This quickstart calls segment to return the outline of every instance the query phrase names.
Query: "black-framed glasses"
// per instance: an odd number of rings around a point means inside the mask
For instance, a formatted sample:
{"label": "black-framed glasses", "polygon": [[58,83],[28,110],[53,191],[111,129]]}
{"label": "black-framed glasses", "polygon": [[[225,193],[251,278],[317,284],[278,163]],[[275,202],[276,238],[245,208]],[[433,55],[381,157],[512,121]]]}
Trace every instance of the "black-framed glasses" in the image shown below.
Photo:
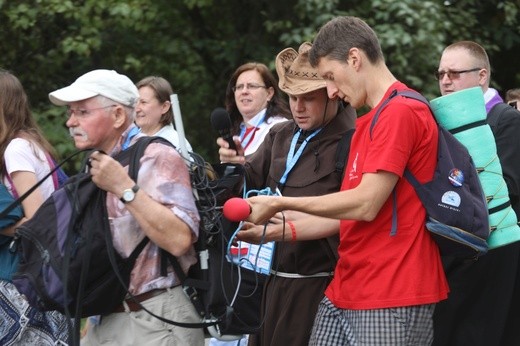
{"label": "black-framed glasses", "polygon": [[115,105],[111,105],[102,107],[87,109],[77,108],[77,109],[69,107],[68,107],[66,112],[67,114],[68,119],[69,118],[74,114],[75,117],[80,118],[84,118],[89,115],[90,115],[92,111],[109,108],[112,107],[116,107],[117,105],[113,104]]}
{"label": "black-framed glasses", "polygon": [[474,68],[465,70],[460,70],[436,71],[434,75],[437,80],[442,80],[446,74],[450,80],[454,80],[459,79],[461,74],[466,73],[478,71],[482,69],[477,67],[478,68]]}
{"label": "black-framed glasses", "polygon": [[517,101],[510,101],[512,102],[508,102],[508,106],[509,105],[514,108],[517,109],[518,109],[517,105]]}
{"label": "black-framed glasses", "polygon": [[235,93],[237,91],[241,91],[245,88],[247,88],[249,90],[256,90],[260,88],[267,88],[267,86],[253,83],[248,83],[246,84],[239,84],[232,87],[232,89]]}

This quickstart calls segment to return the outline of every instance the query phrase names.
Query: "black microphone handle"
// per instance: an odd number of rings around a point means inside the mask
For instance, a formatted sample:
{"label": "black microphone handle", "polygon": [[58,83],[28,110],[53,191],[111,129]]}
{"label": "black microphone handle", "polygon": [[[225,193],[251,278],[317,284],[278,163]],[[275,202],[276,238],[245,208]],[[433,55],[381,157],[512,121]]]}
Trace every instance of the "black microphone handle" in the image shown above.
{"label": "black microphone handle", "polygon": [[220,135],[221,135],[223,139],[227,141],[229,145],[229,149],[231,149],[237,151],[237,148],[232,135],[227,131],[220,131]]}
{"label": "black microphone handle", "polygon": [[228,142],[230,149],[237,151],[236,145],[234,141],[233,142],[233,137],[231,133],[231,126],[232,128],[230,117],[227,111],[223,108],[216,108],[211,114],[211,123],[213,128],[217,130],[222,138]]}

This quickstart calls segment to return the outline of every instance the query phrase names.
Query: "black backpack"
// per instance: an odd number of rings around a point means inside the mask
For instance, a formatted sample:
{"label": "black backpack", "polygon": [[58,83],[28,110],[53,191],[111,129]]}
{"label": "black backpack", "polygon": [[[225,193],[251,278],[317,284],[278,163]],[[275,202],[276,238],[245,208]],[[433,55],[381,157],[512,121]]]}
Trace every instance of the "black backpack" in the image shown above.
{"label": "black backpack", "polygon": [[[427,214],[426,227],[438,245],[442,255],[471,259],[475,259],[487,252],[488,246],[486,241],[490,233],[488,208],[484,192],[479,179],[477,170],[467,149],[448,131],[438,124],[438,151],[436,167],[433,180],[422,185],[407,168],[404,173],[405,178],[411,183],[425,208]],[[429,106],[429,102],[420,94],[411,90],[399,91],[394,90],[389,97],[384,101],[375,114],[370,127],[370,136],[380,114],[386,105],[398,95],[417,100]],[[397,227],[396,193],[394,188],[393,194],[394,202],[391,234],[395,234]],[[456,184],[450,183],[450,178],[455,178]],[[474,125],[475,126],[485,125],[485,121]],[[463,176],[461,180],[456,179]]]}
{"label": "black backpack", "polygon": [[[190,170],[192,186],[195,192],[196,202],[201,220],[199,228],[199,237],[195,245],[195,249],[198,255],[198,262],[191,267],[189,272],[185,275],[178,264],[175,257],[166,252],[162,252],[163,259],[171,263],[176,274],[182,282],[183,289],[192,302],[201,317],[201,322],[197,327],[204,327],[207,334],[219,338],[232,338],[236,335],[255,333],[260,324],[258,305],[261,299],[264,277],[254,272],[240,268],[226,259],[226,248],[238,223],[232,223],[222,217],[222,206],[229,198],[240,196],[243,187],[244,173],[242,165],[225,163],[219,164],[209,164],[196,154],[191,152]],[[185,323],[178,325],[186,327]]]}
{"label": "black backpack", "polygon": [[[80,173],[71,177],[42,204],[33,217],[16,230],[15,243],[21,254],[19,267],[13,278],[13,283],[21,293],[25,295],[32,306],[44,311],[56,310],[67,315],[73,315],[77,318],[111,313],[123,300],[127,292],[112,268],[110,257],[114,256],[117,267],[128,286],[130,273],[137,257],[149,240],[145,237],[128,258],[123,259],[113,248],[106,207],[106,192],[96,187],[89,173]],[[145,148],[135,144],[115,157],[123,165],[129,165],[129,175],[136,181],[139,164],[139,160]]]}

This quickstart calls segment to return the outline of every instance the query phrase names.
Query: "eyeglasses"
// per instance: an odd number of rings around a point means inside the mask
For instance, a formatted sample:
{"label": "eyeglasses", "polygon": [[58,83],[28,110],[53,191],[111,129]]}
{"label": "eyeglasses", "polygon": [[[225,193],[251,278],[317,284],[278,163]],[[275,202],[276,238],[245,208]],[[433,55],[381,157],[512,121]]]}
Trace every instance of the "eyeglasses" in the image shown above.
{"label": "eyeglasses", "polygon": [[268,88],[264,85],[261,85],[252,83],[249,83],[245,84],[241,84],[233,86],[232,89],[235,93],[237,91],[241,91],[245,88],[249,89],[250,90],[256,90],[260,88]]}
{"label": "eyeglasses", "polygon": [[67,115],[69,119],[73,114],[78,118],[84,118],[92,113],[92,111],[109,108],[111,107],[115,107],[118,105],[108,105],[110,106],[98,107],[100,108],[82,109],[76,109],[68,107],[67,110]]}
{"label": "eyeglasses", "polygon": [[450,80],[454,80],[459,79],[461,74],[466,73],[473,72],[481,70],[481,68],[471,68],[473,69],[461,70],[455,70],[441,71],[437,71],[434,73],[435,77],[438,81],[443,79],[446,74]]}

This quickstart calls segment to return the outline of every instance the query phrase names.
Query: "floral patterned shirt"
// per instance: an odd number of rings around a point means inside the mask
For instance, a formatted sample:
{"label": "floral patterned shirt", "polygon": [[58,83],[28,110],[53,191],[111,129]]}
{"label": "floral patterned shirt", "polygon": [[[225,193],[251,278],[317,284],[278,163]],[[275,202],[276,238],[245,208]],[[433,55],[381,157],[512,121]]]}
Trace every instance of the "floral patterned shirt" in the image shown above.
{"label": "floral patterned shirt", "polygon": [[[175,149],[160,143],[151,143],[146,149],[141,159],[137,182],[141,190],[147,193],[151,198],[168,207],[174,214],[188,225],[192,232],[194,243],[198,236],[198,227],[200,219],[193,196],[188,168],[183,160]],[[141,294],[156,289],[167,288],[180,284],[169,265],[167,276],[161,276],[161,261],[159,247],[150,241],[146,246],[137,259],[131,274],[129,290],[133,295]],[[124,257],[128,257],[145,235],[135,219],[116,195],[107,193],[107,210],[115,249]],[[193,246],[187,254],[176,258],[184,271],[197,262]],[[121,141],[111,153],[113,155],[120,151],[134,125],[132,125],[122,136]],[[129,143],[134,143],[142,135],[136,135]]]}

